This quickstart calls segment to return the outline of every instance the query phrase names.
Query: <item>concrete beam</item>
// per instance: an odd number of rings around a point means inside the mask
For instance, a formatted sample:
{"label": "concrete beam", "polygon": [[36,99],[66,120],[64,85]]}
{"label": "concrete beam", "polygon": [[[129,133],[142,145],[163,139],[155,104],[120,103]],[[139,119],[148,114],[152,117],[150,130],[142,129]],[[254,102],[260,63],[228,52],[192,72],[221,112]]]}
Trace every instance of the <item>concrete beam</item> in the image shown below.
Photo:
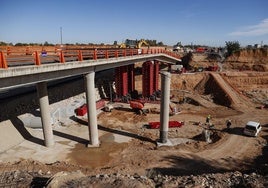
{"label": "concrete beam", "polygon": [[85,87],[86,93],[86,97],[88,112],[88,125],[89,131],[90,143],[89,147],[97,147],[99,146],[98,127],[97,121],[96,104],[95,84],[95,72],[91,72],[85,75],[85,82],[86,86]]}
{"label": "concrete beam", "polygon": [[162,143],[166,143],[168,140],[168,133],[169,115],[170,95],[170,85],[171,77],[170,73],[166,72],[161,72],[161,94],[160,119],[160,142]]}
{"label": "concrete beam", "polygon": [[50,147],[54,145],[53,131],[52,128],[50,113],[49,106],[48,94],[47,90],[47,86],[46,82],[41,82],[36,85],[37,91],[37,92],[39,99],[40,109],[42,126],[43,130],[44,140],[45,146]]}

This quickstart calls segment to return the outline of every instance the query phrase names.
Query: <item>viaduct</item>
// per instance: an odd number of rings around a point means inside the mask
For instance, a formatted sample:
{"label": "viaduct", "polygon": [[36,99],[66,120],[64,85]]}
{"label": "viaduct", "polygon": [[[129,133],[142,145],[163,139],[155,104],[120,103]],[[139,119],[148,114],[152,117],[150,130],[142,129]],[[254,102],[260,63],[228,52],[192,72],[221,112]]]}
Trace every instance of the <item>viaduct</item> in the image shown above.
{"label": "viaduct", "polygon": [[[125,96],[129,90],[135,89],[134,80],[134,64],[138,62],[145,62],[145,68],[149,74],[147,75],[148,79],[143,81],[148,83],[144,83],[144,87],[149,89],[143,89],[143,95],[151,94],[156,87],[156,83],[150,88],[149,83],[154,82],[158,77],[159,68],[156,66],[159,62],[171,64],[175,64],[179,61],[179,57],[169,52],[162,50],[140,51],[137,49],[107,49],[97,50],[95,49],[91,51],[83,51],[79,50],[74,53],[63,51],[58,52],[59,62],[55,63],[41,63],[42,54],[39,52],[34,52],[34,59],[33,64],[20,66],[16,66],[12,67],[8,60],[3,52],[0,52],[0,90],[9,89],[15,87],[20,87],[35,83],[39,100],[44,139],[44,143],[46,147],[50,147],[54,145],[53,132],[50,120],[50,114],[47,87],[47,82],[59,79],[80,75],[84,75],[86,85],[85,89],[88,112],[88,122],[90,146],[97,147],[99,144],[96,109],[95,92],[95,85],[94,81],[96,72],[114,68],[116,73],[116,89],[121,97]],[[168,129],[168,117],[169,93],[170,77],[169,73],[162,73],[162,83],[161,87],[162,91],[160,122],[161,123],[160,140],[162,136],[164,143]],[[65,61],[65,59],[69,59],[71,61]],[[153,71],[155,73],[149,73]]]}

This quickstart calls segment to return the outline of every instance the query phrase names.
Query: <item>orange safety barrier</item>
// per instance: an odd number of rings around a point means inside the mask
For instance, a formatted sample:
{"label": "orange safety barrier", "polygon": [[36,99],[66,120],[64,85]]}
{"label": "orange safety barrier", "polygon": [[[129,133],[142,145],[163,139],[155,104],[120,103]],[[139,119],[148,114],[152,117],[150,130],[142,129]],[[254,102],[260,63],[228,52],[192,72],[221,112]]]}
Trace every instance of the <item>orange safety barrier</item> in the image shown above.
{"label": "orange safety barrier", "polygon": [[5,56],[3,52],[1,50],[0,55],[0,68],[8,68]]}
{"label": "orange safety barrier", "polygon": [[105,52],[105,58],[108,59],[109,58],[109,54],[107,49]]}
{"label": "orange safety barrier", "polygon": [[96,60],[97,60],[97,49],[95,49],[93,53],[93,59]]}
{"label": "orange safety barrier", "polygon": [[[42,57],[46,57],[46,62],[50,62],[49,61],[53,62],[54,60],[53,56],[58,56],[60,64],[70,60],[72,61],[75,60],[82,61],[85,59],[90,59],[94,60],[101,59],[106,58],[104,59],[122,57],[146,54],[164,53],[168,55],[172,56],[176,58],[180,58],[181,57],[177,55],[172,52],[167,51],[163,49],[154,48],[148,49],[114,49],[78,49],[80,48],[73,50],[63,50],[59,49],[57,50],[57,54],[53,54],[54,50],[50,51],[52,53],[47,53],[44,48],[42,48],[43,52],[31,49],[31,48],[27,47],[26,49],[26,53],[31,53],[33,56],[33,62],[37,65],[41,65],[42,63],[41,55],[42,53]],[[12,54],[20,53],[22,55],[16,56],[7,56],[6,53],[1,52],[0,63],[0,68],[7,68],[13,66],[14,61],[15,62],[19,62],[24,61],[24,55],[26,59],[30,56],[26,57],[25,52],[16,52],[12,51]],[[7,61],[6,57],[8,57]],[[11,53],[10,51],[9,54]]]}
{"label": "orange safety barrier", "polygon": [[37,51],[35,51],[34,54],[35,61],[35,65],[41,65],[40,57]]}
{"label": "orange safety barrier", "polygon": [[10,47],[7,47],[7,55],[10,55],[11,54],[11,50]]}
{"label": "orange safety barrier", "polygon": [[118,50],[115,50],[115,56],[117,59],[118,55]]}
{"label": "orange safety barrier", "polygon": [[65,60],[63,51],[61,50],[59,55],[60,61],[61,63],[65,63]]}
{"label": "orange safety barrier", "polygon": [[29,48],[30,47],[26,47],[26,50],[25,55],[30,55]]}
{"label": "orange safety barrier", "polygon": [[83,57],[82,52],[81,50],[78,50],[78,61],[83,61]]}

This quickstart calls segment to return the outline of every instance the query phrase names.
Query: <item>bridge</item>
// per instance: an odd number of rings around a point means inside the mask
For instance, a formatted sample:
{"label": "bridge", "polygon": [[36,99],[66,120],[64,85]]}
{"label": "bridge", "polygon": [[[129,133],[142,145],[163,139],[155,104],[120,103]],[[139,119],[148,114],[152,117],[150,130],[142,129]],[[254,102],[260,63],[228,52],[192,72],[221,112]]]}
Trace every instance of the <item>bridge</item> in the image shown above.
{"label": "bridge", "polygon": [[[50,115],[47,87],[47,82],[54,80],[80,75],[84,75],[86,86],[85,90],[88,110],[88,122],[90,142],[90,146],[99,146],[95,93],[95,85],[94,81],[96,72],[114,68],[118,69],[118,81],[125,86],[124,82],[128,82],[127,72],[123,72],[130,70],[133,77],[134,64],[138,62],[147,62],[147,67],[148,71],[154,70],[154,73],[158,80],[158,69],[151,69],[154,61],[157,66],[159,62],[173,64],[177,63],[180,57],[173,53],[160,49],[149,50],[133,49],[80,49],[78,50],[61,50],[54,53],[48,52],[47,53],[34,51],[33,55],[7,56],[2,52],[0,52],[0,90],[9,89],[15,87],[19,87],[31,84],[36,84],[37,92],[39,99],[41,117],[45,146],[50,147],[54,145],[53,133]],[[121,95],[125,95],[128,88],[121,90]],[[131,88],[136,87],[132,84],[129,84]],[[150,79],[154,79],[154,78],[149,75]],[[149,82],[153,80],[146,80]]]}

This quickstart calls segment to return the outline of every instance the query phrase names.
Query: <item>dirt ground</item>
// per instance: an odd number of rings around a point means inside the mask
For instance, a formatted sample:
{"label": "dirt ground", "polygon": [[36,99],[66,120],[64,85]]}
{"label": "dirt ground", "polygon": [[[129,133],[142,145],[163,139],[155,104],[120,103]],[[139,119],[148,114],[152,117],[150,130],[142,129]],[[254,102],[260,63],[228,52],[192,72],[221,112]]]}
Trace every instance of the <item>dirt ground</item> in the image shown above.
{"label": "dirt ground", "polygon": [[[29,140],[25,140],[22,144],[0,154],[0,169],[1,177],[0,186],[13,187],[35,186],[68,187],[117,187],[231,187],[239,186],[243,187],[268,187],[268,152],[267,148],[268,136],[268,108],[259,108],[268,101],[268,72],[241,71],[230,70],[222,72],[206,72],[191,74],[172,74],[171,87],[171,106],[176,106],[180,113],[170,116],[170,120],[181,121],[185,124],[179,128],[169,128],[168,139],[183,139],[182,143],[175,146],[169,146],[157,147],[156,142],[159,138],[159,129],[148,129],[148,123],[152,121],[159,121],[160,103],[145,103],[145,109],[149,109],[149,113],[142,115],[137,114],[130,109],[128,104],[114,104],[115,108],[110,112],[103,112],[98,115],[98,121],[101,146],[97,148],[87,148],[87,117],[77,117],[72,124],[65,127],[60,126],[55,129],[59,132],[64,130],[66,134],[79,136],[84,138],[78,141],[69,137],[63,141],[56,139],[57,145],[54,149],[47,150],[42,146],[38,147],[43,155],[37,155],[32,152],[26,153],[21,150],[30,150]],[[261,122],[262,130],[257,137],[250,137],[243,135],[243,127],[249,120]],[[208,144],[201,133],[206,129],[210,129],[212,142]],[[136,89],[140,90],[142,85],[140,76],[136,76]],[[226,122],[229,118],[233,122],[230,130],[226,130]],[[205,122],[208,115],[212,117],[210,122],[213,126],[208,126]],[[58,147],[63,148],[68,145],[67,151],[62,149],[62,154],[56,151]]]}

